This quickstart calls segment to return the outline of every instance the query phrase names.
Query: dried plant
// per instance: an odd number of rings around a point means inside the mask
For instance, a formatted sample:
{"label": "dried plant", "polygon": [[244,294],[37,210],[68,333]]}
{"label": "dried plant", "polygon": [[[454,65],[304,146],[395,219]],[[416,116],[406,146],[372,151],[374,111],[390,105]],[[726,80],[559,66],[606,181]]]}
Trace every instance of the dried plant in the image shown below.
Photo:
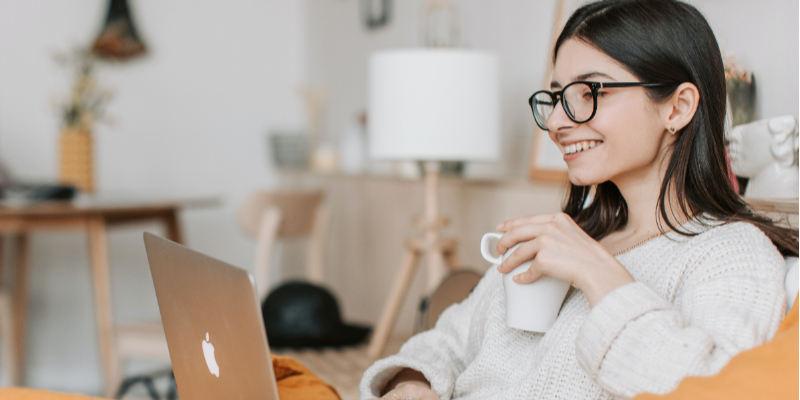
{"label": "dried plant", "polygon": [[732,118],[732,126],[735,126],[753,121],[756,114],[756,86],[754,76],[752,72],[746,69],[735,59],[734,54],[730,53],[723,58],[726,81],[727,94]]}
{"label": "dried plant", "polygon": [[113,92],[97,84],[94,73],[96,58],[88,48],[77,48],[68,53],[58,53],[54,55],[54,60],[59,64],[72,72],[73,80],[71,91],[68,95],[60,99],[55,99],[55,105],[61,119],[62,128],[77,128],[83,130],[89,130],[95,122],[108,122],[109,118],[105,114],[105,107],[113,96]]}
{"label": "dried plant", "polygon": [[741,80],[750,83],[752,79],[752,72],[749,71],[740,64],[733,53],[724,56],[723,59],[725,75],[726,80],[729,79]]}

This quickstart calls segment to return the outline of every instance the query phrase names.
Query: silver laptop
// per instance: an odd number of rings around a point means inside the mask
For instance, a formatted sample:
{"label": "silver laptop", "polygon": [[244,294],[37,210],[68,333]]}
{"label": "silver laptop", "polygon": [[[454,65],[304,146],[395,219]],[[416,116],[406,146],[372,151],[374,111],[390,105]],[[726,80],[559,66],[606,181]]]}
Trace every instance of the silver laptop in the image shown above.
{"label": "silver laptop", "polygon": [[145,232],[144,239],[179,396],[182,400],[219,399],[256,399],[279,400],[260,306],[252,277],[248,272],[189,249],[178,244]]}

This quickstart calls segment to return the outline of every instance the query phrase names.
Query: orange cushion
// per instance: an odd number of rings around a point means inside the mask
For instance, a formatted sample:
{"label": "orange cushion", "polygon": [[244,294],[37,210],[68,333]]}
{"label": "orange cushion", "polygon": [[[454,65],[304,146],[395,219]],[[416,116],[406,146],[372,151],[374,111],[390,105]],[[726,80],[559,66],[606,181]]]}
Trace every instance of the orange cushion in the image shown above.
{"label": "orange cushion", "polygon": [[281,400],[342,400],[337,392],[333,387],[322,380],[307,368],[297,361],[289,357],[279,356],[272,355],[273,367],[278,385],[279,396]]}
{"label": "orange cushion", "polygon": [[800,396],[798,388],[799,361],[798,352],[798,303],[796,300],[791,310],[782,322],[774,338],[767,343],[736,355],[717,375],[705,377],[688,377],[683,380],[674,392],[664,395],[642,394],[633,399],[637,400],[717,399],[722,400],[755,399],[770,399],[774,400],[791,399],[797,400]]}
{"label": "orange cushion", "polygon": [[[299,362],[291,358],[273,355],[272,360],[278,386],[280,400],[342,400],[333,387],[323,381]],[[80,395],[64,394],[41,390],[22,388],[0,389],[0,399],[7,400],[102,400],[102,399]]]}

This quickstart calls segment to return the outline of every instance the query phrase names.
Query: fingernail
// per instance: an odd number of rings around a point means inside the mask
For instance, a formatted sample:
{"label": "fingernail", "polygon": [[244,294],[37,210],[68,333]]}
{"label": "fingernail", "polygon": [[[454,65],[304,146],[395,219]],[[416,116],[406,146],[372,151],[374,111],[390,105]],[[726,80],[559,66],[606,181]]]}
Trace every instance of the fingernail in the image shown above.
{"label": "fingernail", "polygon": [[498,230],[498,231],[503,229],[504,225],[504,223],[499,223],[501,224],[498,224],[496,229]]}
{"label": "fingernail", "polygon": [[499,264],[497,267],[498,272],[499,271],[502,271],[502,264]]}
{"label": "fingernail", "polygon": [[520,276],[518,275],[514,275],[516,276],[512,276],[514,277],[512,278],[514,282],[519,282],[520,280]]}

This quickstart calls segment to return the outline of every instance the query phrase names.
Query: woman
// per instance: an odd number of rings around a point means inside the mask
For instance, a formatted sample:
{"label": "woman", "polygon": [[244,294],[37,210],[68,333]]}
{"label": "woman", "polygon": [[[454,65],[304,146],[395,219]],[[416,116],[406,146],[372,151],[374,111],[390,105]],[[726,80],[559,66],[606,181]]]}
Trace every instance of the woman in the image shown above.
{"label": "woman", "polygon": [[[786,267],[780,253],[797,255],[797,235],[751,213],[727,181],[723,135],[726,91],[721,56],[714,35],[703,16],[693,6],[673,0],[598,1],[581,7],[571,16],[555,45],[553,82],[549,91],[538,92],[530,99],[536,121],[563,151],[572,187],[563,213],[530,216],[502,223],[497,229],[505,234],[496,247],[499,254],[523,242],[498,268],[491,268],[467,299],[443,312],[435,328],[410,338],[397,355],[378,361],[366,371],[361,384],[361,399],[520,399],[540,398],[593,399],[628,398],[642,392],[663,393],[673,390],[684,376],[715,374],[737,353],[767,341],[774,334],[785,312],[783,282]],[[517,282],[528,283],[545,274],[572,284],[555,325],[545,334],[523,331],[505,326],[502,274],[533,258],[531,266]]]}

